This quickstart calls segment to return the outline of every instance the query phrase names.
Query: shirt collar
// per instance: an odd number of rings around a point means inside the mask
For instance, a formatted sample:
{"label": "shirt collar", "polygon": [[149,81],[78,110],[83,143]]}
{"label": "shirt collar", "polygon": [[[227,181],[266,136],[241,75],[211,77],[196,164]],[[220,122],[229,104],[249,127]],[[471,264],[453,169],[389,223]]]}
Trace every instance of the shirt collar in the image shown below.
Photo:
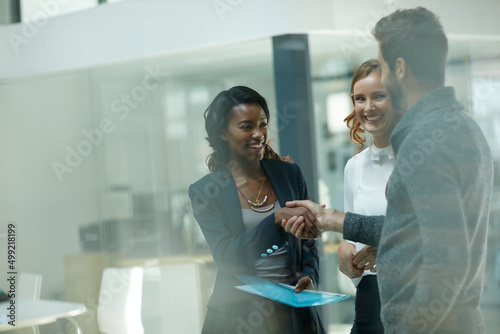
{"label": "shirt collar", "polygon": [[369,148],[370,156],[371,160],[374,161],[379,161],[385,158],[389,160],[391,160],[395,158],[394,152],[392,146],[390,145],[386,147],[382,148],[379,148],[371,144]]}

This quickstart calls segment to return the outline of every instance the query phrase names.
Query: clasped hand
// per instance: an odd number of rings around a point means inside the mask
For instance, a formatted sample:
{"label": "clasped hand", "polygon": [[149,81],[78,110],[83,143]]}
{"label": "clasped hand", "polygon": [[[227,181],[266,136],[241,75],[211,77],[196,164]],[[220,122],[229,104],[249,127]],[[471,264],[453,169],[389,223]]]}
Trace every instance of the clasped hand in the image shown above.
{"label": "clasped hand", "polygon": [[286,232],[294,234],[298,238],[315,238],[322,234],[319,229],[320,225],[315,216],[308,208],[298,206],[296,207],[288,207],[280,208],[275,214],[275,220],[277,225],[281,225],[285,230]]}
{"label": "clasped hand", "polygon": [[363,274],[364,270],[369,270],[372,272],[376,272],[376,261],[377,247],[367,246],[357,252],[355,245],[347,242],[342,242],[339,246],[338,250],[339,270],[351,279],[359,277]]}
{"label": "clasped hand", "polygon": [[333,209],[325,209],[325,205],[320,205],[308,200],[304,200],[300,201],[293,201],[286,204],[288,208],[307,208],[315,219],[305,219],[298,216],[287,218],[285,217],[281,224],[285,231],[293,234],[298,238],[316,238],[320,236],[323,231],[333,231],[341,233],[343,232],[343,226],[345,215],[344,213]]}

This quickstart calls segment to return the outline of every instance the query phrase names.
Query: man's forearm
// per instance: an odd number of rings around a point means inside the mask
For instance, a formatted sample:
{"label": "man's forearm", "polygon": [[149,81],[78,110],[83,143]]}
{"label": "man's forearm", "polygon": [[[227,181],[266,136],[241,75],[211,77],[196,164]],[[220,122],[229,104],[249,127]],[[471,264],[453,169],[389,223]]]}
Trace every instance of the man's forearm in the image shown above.
{"label": "man's forearm", "polygon": [[339,211],[334,209],[325,209],[324,216],[322,223],[322,230],[325,231],[332,231],[340,233],[343,233],[343,228],[345,216],[345,213]]}
{"label": "man's forearm", "polygon": [[380,239],[380,234],[385,216],[365,216],[348,212],[344,215],[342,231],[336,231],[343,233],[344,239],[363,243],[364,244],[377,247]]}

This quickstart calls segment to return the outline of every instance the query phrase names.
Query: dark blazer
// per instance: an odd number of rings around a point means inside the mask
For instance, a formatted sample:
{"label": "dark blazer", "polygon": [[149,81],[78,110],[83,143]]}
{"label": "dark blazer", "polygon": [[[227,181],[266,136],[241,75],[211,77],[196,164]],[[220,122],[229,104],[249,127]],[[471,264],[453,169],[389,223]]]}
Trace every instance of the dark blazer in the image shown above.
{"label": "dark blazer", "polygon": [[[226,327],[220,328],[218,323],[226,319],[247,318],[248,312],[252,313],[252,301],[261,298],[238,290],[233,287],[244,284],[233,276],[237,274],[256,275],[254,261],[288,242],[288,257],[290,272],[290,284],[296,284],[301,277],[309,276],[313,279],[315,288],[318,284],[318,254],[314,240],[299,240],[292,235],[276,228],[273,213],[268,216],[252,230],[245,231],[238,195],[234,180],[228,170],[223,167],[215,172],[207,175],[190,186],[189,191],[194,215],[207,241],[217,267],[217,273],[213,292],[207,306],[208,310],[203,332],[209,333],[227,330],[231,333],[237,330]],[[287,201],[308,198],[306,185],[299,167],[295,164],[278,160],[262,160],[261,164],[271,183],[281,207],[285,207]],[[303,333],[323,333],[321,322],[314,307],[297,309],[290,308],[291,313],[301,313],[294,316],[304,322],[313,322],[318,331],[308,331],[294,320],[294,326]]]}

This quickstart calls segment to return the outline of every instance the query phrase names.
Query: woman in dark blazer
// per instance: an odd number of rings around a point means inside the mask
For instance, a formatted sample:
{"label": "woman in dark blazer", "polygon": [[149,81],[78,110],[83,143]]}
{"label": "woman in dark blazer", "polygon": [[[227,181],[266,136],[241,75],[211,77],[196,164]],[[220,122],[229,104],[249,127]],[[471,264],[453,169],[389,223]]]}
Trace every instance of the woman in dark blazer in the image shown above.
{"label": "woman in dark blazer", "polygon": [[307,188],[299,167],[289,161],[284,161],[267,145],[267,123],[269,119],[269,111],[266,100],[249,87],[237,86],[218,94],[205,113],[205,125],[208,135],[207,139],[214,152],[206,159],[210,173],[190,186],[189,191],[195,217],[203,232],[217,266],[217,273],[213,292],[207,306],[207,313],[202,334],[267,333],[326,333],[316,308],[294,308],[251,294],[237,290],[235,286],[244,284],[233,275],[238,274],[256,275],[273,281],[296,285],[296,292],[316,287],[318,283],[318,255],[314,240],[300,240],[281,229],[281,220],[293,217],[311,221],[315,219],[308,210],[301,208],[287,208],[285,203],[291,200],[308,198]]}

